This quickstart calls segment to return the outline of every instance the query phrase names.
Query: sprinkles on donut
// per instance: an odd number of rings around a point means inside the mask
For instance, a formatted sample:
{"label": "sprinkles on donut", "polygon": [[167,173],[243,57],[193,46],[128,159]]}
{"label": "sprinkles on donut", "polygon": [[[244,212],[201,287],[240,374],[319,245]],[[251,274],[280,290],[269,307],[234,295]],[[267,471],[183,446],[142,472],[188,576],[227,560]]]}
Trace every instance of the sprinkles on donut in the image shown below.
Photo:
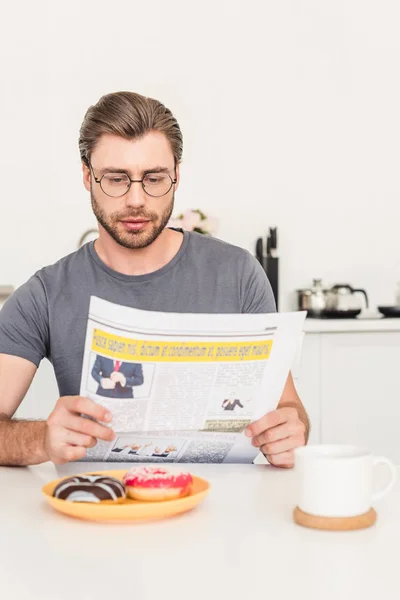
{"label": "sprinkles on donut", "polygon": [[192,476],[186,472],[168,470],[158,466],[142,466],[133,468],[125,474],[123,481],[126,487],[127,495],[135,500],[148,501],[160,501],[174,499],[188,495],[193,481]]}

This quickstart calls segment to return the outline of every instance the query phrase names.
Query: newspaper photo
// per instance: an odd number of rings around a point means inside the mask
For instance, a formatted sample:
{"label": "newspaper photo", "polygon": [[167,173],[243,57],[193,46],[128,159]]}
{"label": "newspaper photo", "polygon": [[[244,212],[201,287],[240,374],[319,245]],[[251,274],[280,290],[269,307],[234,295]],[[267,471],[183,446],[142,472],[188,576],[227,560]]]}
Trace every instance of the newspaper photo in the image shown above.
{"label": "newspaper photo", "polygon": [[259,314],[188,314],[145,311],[114,304],[93,296],[90,303],[83,362],[80,393],[108,409],[112,415],[111,427],[116,433],[116,439],[107,443],[99,440],[96,446],[88,450],[84,461],[140,462],[169,463],[173,462],[252,463],[258,452],[244,432],[248,425],[277,407],[302,334],[306,312]]}

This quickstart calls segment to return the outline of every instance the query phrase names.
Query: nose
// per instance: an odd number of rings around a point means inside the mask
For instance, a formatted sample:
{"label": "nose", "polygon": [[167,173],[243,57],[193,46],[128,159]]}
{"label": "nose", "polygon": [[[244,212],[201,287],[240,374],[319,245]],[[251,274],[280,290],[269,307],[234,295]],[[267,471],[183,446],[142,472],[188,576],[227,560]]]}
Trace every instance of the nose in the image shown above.
{"label": "nose", "polygon": [[132,182],[129,190],[125,196],[125,203],[127,207],[140,208],[144,206],[145,202],[145,193],[140,182]]}

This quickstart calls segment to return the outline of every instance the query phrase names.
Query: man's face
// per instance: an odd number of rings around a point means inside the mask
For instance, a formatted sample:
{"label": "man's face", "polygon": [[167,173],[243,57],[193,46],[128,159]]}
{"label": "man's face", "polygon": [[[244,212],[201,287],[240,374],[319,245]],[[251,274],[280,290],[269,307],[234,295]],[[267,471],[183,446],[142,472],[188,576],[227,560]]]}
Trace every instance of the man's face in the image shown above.
{"label": "man's face", "polygon": [[174,203],[174,194],[179,182],[179,166],[174,167],[174,158],[167,138],[160,132],[152,131],[140,139],[131,141],[115,135],[105,134],[101,137],[92,153],[91,163],[96,179],[100,180],[103,174],[118,171],[127,173],[131,179],[138,180],[142,179],[145,173],[165,169],[173,180],[178,180],[166,195],[159,197],[152,197],[147,194],[140,183],[132,183],[128,193],[119,197],[109,197],[94,179],[93,172],[83,164],[84,185],[91,195],[92,208],[100,226],[120,245],[132,249],[143,248],[152,244],[165,228],[172,214]]}

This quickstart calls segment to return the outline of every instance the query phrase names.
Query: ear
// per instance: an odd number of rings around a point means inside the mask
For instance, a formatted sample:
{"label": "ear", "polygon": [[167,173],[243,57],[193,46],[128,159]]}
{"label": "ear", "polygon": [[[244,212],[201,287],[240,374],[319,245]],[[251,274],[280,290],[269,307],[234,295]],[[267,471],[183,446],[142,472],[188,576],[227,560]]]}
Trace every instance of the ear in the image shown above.
{"label": "ear", "polygon": [[175,190],[176,192],[179,186],[180,180],[180,164],[176,165],[175,171],[176,177],[175,176],[176,182],[175,186]]}
{"label": "ear", "polygon": [[85,187],[88,192],[90,192],[91,188],[91,173],[89,168],[82,160],[82,166],[83,182]]}

